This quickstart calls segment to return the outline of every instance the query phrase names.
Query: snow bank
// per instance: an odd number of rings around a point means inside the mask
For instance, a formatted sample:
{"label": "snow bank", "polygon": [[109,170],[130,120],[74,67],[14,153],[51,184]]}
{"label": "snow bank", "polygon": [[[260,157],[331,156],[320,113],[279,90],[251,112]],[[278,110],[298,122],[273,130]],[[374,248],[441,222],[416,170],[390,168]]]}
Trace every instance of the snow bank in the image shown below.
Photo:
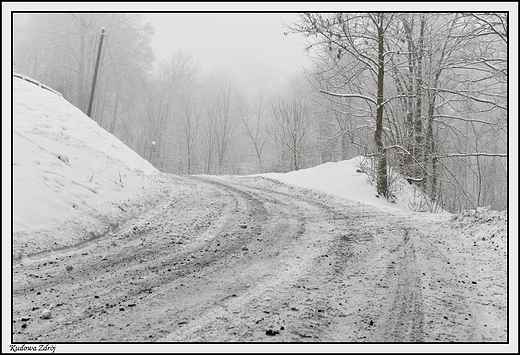
{"label": "snow bank", "polygon": [[390,202],[382,197],[378,197],[376,189],[370,181],[365,169],[361,166],[366,166],[368,160],[361,156],[348,160],[337,162],[330,162],[311,168],[285,173],[275,173],[259,174],[262,176],[280,181],[292,185],[317,190],[329,194],[353,200],[378,207],[384,206],[409,211],[432,211],[432,204],[422,192],[414,186],[407,183],[404,179],[397,176],[393,176],[393,191],[395,195],[394,201]]}
{"label": "snow bank", "polygon": [[[159,172],[153,166],[63,98],[28,81],[13,76],[13,234],[13,249],[22,248],[28,252],[69,244],[74,239],[83,239],[89,230],[88,225],[98,225],[99,218],[114,215],[114,209],[121,211],[121,207],[117,208],[110,201],[123,201],[133,197],[150,184],[146,176]],[[46,240],[35,240],[35,234]]]}
{"label": "snow bank", "polygon": [[475,210],[467,210],[459,213],[452,216],[450,226],[454,229],[458,230],[463,237],[463,242],[464,246],[470,249],[477,245],[484,246],[483,250],[494,250],[498,252],[503,256],[507,255],[507,211],[494,211],[484,207],[480,207]]}

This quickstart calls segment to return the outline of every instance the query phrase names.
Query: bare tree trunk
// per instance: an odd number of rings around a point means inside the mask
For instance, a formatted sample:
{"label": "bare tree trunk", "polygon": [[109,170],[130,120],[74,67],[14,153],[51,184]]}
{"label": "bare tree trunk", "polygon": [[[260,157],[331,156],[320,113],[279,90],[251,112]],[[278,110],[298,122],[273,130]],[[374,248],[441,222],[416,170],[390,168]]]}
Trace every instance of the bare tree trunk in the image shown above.
{"label": "bare tree trunk", "polygon": [[[415,94],[416,92],[416,102],[414,122],[414,134],[415,158],[418,163],[414,170],[414,177],[419,179],[423,177],[424,161],[424,146],[422,122],[422,88],[423,84],[422,73],[422,62],[424,50],[424,39],[425,15],[423,12],[421,20],[419,40],[417,51],[417,77],[415,81],[416,85]],[[417,182],[419,186],[424,189],[425,185],[425,180]]]}
{"label": "bare tree trunk", "polygon": [[414,166],[416,164],[413,159],[416,149],[414,133],[414,89],[416,88],[415,81],[415,56],[416,50],[413,41],[413,37],[412,33],[413,29],[413,16],[412,19],[412,23],[408,23],[407,20],[403,20],[404,30],[405,28],[408,51],[408,83],[405,83],[407,93],[406,106],[406,118],[405,122],[407,141],[407,150],[413,155],[404,155],[404,168],[407,174],[407,175],[414,176],[415,172]]}
{"label": "bare tree trunk", "polygon": [[428,108],[427,133],[426,131],[426,144],[427,156],[431,157],[431,164],[432,168],[431,173],[431,190],[430,197],[434,202],[437,197],[437,186],[438,182],[437,177],[437,160],[434,156],[436,151],[435,142],[433,131],[433,118],[435,106],[436,96],[435,92],[431,96]]}
{"label": "bare tree trunk", "polygon": [[379,159],[377,171],[377,190],[378,194],[388,197],[387,159],[382,136],[383,132],[383,117],[384,85],[384,43],[383,14],[378,14],[379,22],[377,25],[378,43],[378,67],[377,90],[377,102],[376,123],[376,127],[374,135],[374,139],[377,150],[378,157]]}
{"label": "bare tree trunk", "polygon": [[342,160],[346,160],[348,159],[347,148],[347,134],[345,133],[343,133],[341,139],[341,154]]}

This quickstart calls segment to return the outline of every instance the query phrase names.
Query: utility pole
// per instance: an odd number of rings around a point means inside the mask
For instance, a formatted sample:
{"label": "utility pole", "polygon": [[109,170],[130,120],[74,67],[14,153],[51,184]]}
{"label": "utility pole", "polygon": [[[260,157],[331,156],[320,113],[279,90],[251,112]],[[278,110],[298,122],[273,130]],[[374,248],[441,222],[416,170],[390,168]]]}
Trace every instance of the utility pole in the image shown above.
{"label": "utility pole", "polygon": [[97,59],[96,61],[93,79],[88,109],[87,112],[87,116],[91,117],[92,108],[95,89],[100,59],[104,36],[105,28],[102,28],[101,33],[100,41],[98,49]]}

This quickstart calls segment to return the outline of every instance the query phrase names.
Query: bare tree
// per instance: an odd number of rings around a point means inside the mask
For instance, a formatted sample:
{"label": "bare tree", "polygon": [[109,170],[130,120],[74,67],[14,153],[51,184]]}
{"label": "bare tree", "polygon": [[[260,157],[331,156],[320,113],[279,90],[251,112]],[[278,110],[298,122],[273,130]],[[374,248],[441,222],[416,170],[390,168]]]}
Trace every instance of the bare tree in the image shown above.
{"label": "bare tree", "polygon": [[197,141],[199,133],[199,128],[201,119],[202,111],[201,105],[197,103],[194,98],[186,97],[181,100],[180,107],[181,113],[180,124],[186,152],[186,173],[190,175],[193,171],[194,158],[197,146]]}
{"label": "bare tree", "polygon": [[231,147],[234,143],[237,121],[236,113],[234,102],[236,95],[231,82],[221,76],[215,76],[209,78],[205,86],[203,94],[204,100],[204,111],[205,115],[204,122],[202,126],[202,142],[205,164],[204,172],[207,174],[214,173],[222,174],[235,163],[230,160],[230,151]]}
{"label": "bare tree", "polygon": [[[326,88],[319,88],[320,93],[339,98],[348,98],[369,106],[368,110],[376,109],[372,112],[375,125],[373,139],[375,150],[375,155],[378,159],[376,180],[378,194],[388,197],[387,159],[383,133],[384,127],[384,112],[385,106],[390,100],[385,97],[385,65],[392,53],[385,49],[385,38],[389,35],[388,31],[395,18],[395,14],[377,13],[360,14],[356,13],[340,13],[327,16],[320,14],[301,14],[301,22],[291,28],[293,32],[300,33],[306,36],[315,36],[315,41],[307,49],[315,47],[330,64],[328,72],[335,73],[365,82],[370,80],[373,90],[363,88],[361,84],[345,83],[330,90]],[[344,65],[346,61],[355,63],[353,72]],[[356,111],[364,111],[362,107],[356,107]],[[339,61],[343,56],[347,60],[343,62]]]}
{"label": "bare tree", "polygon": [[[176,138],[181,136],[178,129],[178,123],[182,114],[182,100],[185,93],[190,91],[199,66],[193,61],[191,55],[179,52],[167,62],[163,63],[155,74],[154,78],[148,82],[146,95],[146,122],[143,133],[146,138],[144,148],[143,156],[148,159],[160,169],[165,169],[171,172],[176,171],[174,164],[175,153],[178,149],[178,143]],[[154,147],[150,144],[155,141]]]}
{"label": "bare tree", "polygon": [[303,166],[303,161],[306,145],[306,139],[309,137],[310,123],[309,111],[303,99],[295,96],[289,99],[281,98],[273,108],[273,116],[275,119],[275,125],[272,131],[275,141],[281,145],[282,161],[282,166],[285,171],[288,167],[292,170],[300,170]]}
{"label": "bare tree", "polygon": [[243,124],[247,139],[253,147],[254,151],[254,156],[257,162],[257,167],[255,172],[262,172],[264,169],[263,153],[265,145],[268,140],[268,137],[265,125],[266,107],[265,100],[262,96],[258,96],[256,103],[252,109],[244,99],[239,99],[237,106],[239,116]]}

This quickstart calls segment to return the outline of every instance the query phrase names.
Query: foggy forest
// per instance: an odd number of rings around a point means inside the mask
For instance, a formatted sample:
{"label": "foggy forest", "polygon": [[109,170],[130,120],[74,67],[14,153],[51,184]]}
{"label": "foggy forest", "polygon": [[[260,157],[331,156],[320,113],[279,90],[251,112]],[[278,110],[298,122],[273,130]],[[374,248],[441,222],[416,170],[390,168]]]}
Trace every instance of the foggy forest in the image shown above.
{"label": "foggy forest", "polygon": [[[293,77],[286,86],[268,93],[245,96],[231,78],[221,73],[201,73],[197,59],[191,53],[179,51],[167,61],[156,61],[151,43],[154,28],[141,13],[20,13],[13,16],[13,72],[29,76],[61,93],[65,99],[87,113],[98,49],[101,55],[90,117],[161,171],[176,174],[231,174],[236,175],[292,171],[353,158],[360,155],[373,158],[373,166],[365,167],[380,196],[391,200],[394,193],[391,170],[398,172],[446,210],[453,212],[485,206],[495,210],[507,210],[508,178],[507,140],[508,126],[508,13],[300,13],[298,21],[286,24],[281,36],[301,36],[308,44],[301,48],[312,58],[312,65]],[[106,30],[101,47],[101,27]]]}

